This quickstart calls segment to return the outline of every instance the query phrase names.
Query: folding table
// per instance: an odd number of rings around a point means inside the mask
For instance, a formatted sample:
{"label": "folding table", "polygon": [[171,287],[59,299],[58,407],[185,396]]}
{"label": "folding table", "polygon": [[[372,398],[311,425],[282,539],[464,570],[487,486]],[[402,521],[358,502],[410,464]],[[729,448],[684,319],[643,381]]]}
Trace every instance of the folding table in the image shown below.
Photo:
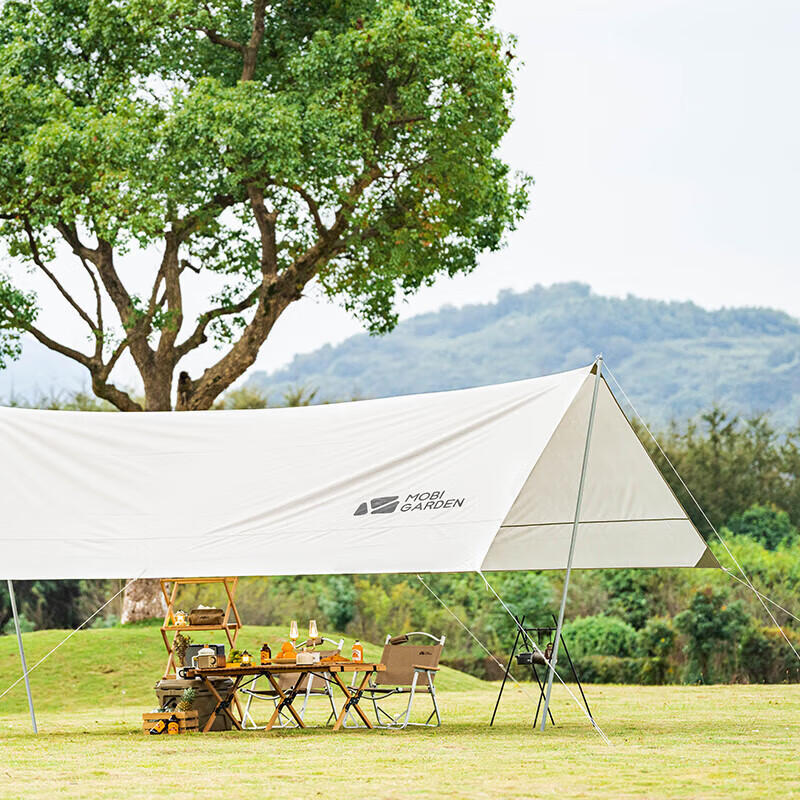
{"label": "folding table", "polygon": [[[184,670],[187,678],[199,678],[218,701],[202,732],[209,731],[219,713],[227,714],[236,729],[243,730],[242,724],[232,712],[230,707],[242,685],[247,685],[260,676],[265,676],[274,690],[278,703],[264,730],[271,730],[283,711],[289,711],[300,729],[308,727],[292,705],[296,697],[303,693],[298,689],[305,676],[315,676],[330,683],[341,691],[345,698],[342,708],[333,726],[334,731],[340,730],[349,711],[355,711],[369,730],[374,727],[362,710],[359,704],[370,677],[375,673],[385,671],[385,665],[378,663],[348,662],[328,662],[309,665],[281,664],[273,662],[265,665],[254,665],[243,667],[234,665],[212,668],[192,668]],[[219,695],[210,678],[229,677],[235,681],[226,699]],[[287,691],[282,690],[276,676],[287,673],[297,673],[298,677],[293,686]],[[358,687],[348,686],[341,678],[342,673],[364,673]]]}

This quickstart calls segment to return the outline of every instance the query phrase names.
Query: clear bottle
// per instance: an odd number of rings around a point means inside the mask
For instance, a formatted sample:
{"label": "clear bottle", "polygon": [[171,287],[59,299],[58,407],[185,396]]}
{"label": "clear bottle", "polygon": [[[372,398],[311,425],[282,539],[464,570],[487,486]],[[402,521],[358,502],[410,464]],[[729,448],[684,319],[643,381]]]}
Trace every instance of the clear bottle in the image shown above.
{"label": "clear bottle", "polygon": [[353,643],[352,652],[352,662],[363,662],[363,647],[358,639]]}

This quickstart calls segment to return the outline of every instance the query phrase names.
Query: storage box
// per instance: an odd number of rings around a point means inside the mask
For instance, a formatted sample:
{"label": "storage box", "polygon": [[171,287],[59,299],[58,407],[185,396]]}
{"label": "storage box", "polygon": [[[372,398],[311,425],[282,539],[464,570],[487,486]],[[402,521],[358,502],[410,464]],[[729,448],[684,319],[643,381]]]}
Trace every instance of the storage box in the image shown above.
{"label": "storage box", "polygon": [[[172,703],[176,706],[186,688],[192,688],[198,693],[192,708],[198,713],[198,728],[202,731],[218,701],[209,690],[204,683],[197,679],[179,679],[162,679],[156,684],[155,689],[159,706],[163,707],[168,703]],[[234,682],[228,678],[215,678],[210,680],[222,699],[227,699],[230,694]],[[211,731],[226,731],[232,728],[231,720],[223,710],[217,716],[212,726]]]}
{"label": "storage box", "polygon": [[192,626],[217,625],[221,625],[224,618],[224,610],[217,608],[193,608],[189,615],[189,624]]}
{"label": "storage box", "polygon": [[[179,725],[180,733],[199,730],[199,716],[197,710],[192,710],[187,712],[153,712],[143,713],[142,717],[143,721],[143,730],[146,734],[154,727],[159,720],[168,721],[173,715],[177,718]],[[167,735],[165,730],[163,735]]]}

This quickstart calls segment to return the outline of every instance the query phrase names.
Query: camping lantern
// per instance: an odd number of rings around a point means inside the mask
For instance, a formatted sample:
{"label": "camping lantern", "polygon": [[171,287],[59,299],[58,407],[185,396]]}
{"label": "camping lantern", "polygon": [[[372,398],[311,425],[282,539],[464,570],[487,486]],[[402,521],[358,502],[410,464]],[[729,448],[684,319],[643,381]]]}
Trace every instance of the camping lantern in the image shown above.
{"label": "camping lantern", "polygon": [[188,626],[189,623],[187,615],[185,611],[180,610],[175,612],[174,619],[175,617],[175,626]]}

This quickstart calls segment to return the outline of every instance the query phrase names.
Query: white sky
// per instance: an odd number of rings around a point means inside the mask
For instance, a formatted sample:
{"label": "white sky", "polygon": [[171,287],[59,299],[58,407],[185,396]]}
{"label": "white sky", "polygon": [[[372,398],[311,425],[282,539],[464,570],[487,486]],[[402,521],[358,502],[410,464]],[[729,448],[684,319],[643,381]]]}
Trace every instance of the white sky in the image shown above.
{"label": "white sky", "polygon": [[[800,107],[797,101],[797,78],[800,73],[800,6],[797,2],[728,0],[560,0],[556,2],[498,0],[497,26],[518,36],[521,65],[514,112],[516,120],[502,151],[513,167],[527,171],[536,179],[530,212],[503,252],[482,258],[480,268],[468,277],[441,281],[401,308],[403,317],[451,304],[491,301],[502,288],[524,290],[536,284],[580,279],[601,293],[694,301],[704,306],[759,305],[778,307],[800,317],[800,293],[796,292],[799,261]],[[343,310],[309,298],[285,313],[263,350],[255,369],[272,369],[327,342],[338,342],[361,329]],[[55,298],[42,316],[49,330],[65,330],[70,311],[57,312]],[[188,364],[194,374],[209,362],[208,358]]]}

